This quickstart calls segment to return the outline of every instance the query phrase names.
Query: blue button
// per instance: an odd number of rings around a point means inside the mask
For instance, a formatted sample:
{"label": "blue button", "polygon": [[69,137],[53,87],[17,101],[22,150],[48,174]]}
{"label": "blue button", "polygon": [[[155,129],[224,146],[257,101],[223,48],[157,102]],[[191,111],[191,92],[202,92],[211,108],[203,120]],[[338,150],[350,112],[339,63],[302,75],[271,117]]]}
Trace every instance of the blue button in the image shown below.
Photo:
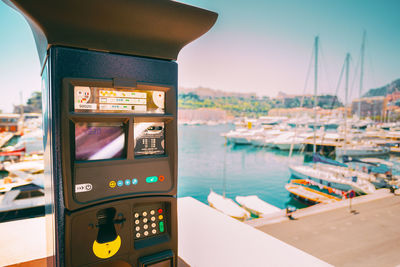
{"label": "blue button", "polygon": [[123,186],[123,181],[121,180],[120,179],[117,183],[117,184],[119,187]]}
{"label": "blue button", "polygon": [[149,183],[154,183],[158,181],[158,177],[156,176],[150,176],[146,178],[146,182]]}
{"label": "blue button", "polygon": [[131,184],[131,180],[130,179],[126,179],[125,181],[125,185],[128,186]]}
{"label": "blue button", "polygon": [[132,178],[132,184],[135,185],[139,182],[138,181],[135,177],[133,180]]}

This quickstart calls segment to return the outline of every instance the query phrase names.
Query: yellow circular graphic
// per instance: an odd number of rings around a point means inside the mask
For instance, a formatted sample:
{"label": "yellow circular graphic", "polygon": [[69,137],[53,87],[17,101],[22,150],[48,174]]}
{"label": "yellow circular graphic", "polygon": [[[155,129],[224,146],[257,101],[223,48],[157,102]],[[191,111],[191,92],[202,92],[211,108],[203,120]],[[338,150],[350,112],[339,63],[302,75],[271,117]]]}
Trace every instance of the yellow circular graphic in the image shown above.
{"label": "yellow circular graphic", "polygon": [[112,241],[104,243],[99,243],[95,240],[93,244],[93,251],[95,255],[99,258],[104,259],[109,258],[115,255],[118,251],[121,245],[121,239],[119,235],[118,235],[116,239]]}
{"label": "yellow circular graphic", "polygon": [[109,187],[112,188],[114,188],[116,186],[116,182],[114,181],[110,181],[109,183]]}

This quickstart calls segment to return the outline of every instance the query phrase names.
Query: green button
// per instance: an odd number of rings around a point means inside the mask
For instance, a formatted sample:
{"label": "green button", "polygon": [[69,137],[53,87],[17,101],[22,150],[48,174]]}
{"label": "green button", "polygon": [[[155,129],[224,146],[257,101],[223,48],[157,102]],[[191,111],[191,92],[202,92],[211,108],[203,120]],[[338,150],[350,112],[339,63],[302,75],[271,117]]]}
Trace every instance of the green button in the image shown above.
{"label": "green button", "polygon": [[158,181],[158,177],[156,176],[150,176],[146,178],[146,182],[149,183],[154,183]]}
{"label": "green button", "polygon": [[159,228],[160,232],[164,232],[164,222],[162,221],[160,222],[159,223]]}

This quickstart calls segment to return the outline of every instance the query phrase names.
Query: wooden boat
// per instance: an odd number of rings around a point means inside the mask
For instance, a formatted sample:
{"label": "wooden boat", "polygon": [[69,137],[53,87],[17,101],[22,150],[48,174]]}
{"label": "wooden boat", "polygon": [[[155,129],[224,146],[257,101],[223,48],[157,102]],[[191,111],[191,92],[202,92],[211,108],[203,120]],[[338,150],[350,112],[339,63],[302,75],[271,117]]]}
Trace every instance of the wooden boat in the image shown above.
{"label": "wooden boat", "polygon": [[247,210],[251,212],[253,214],[257,216],[262,217],[265,215],[281,211],[282,210],[262,200],[257,196],[253,195],[249,196],[236,196],[235,200],[243,207]]}
{"label": "wooden boat", "polygon": [[207,199],[208,201],[210,206],[229,216],[239,220],[243,221],[249,218],[250,217],[250,213],[244,209],[242,208],[231,199],[230,198],[226,198],[218,194],[211,190],[209,195]]}
{"label": "wooden boat", "polygon": [[294,179],[296,180],[291,180],[290,183],[285,185],[285,189],[289,191],[290,193],[296,197],[311,203],[315,204],[320,203],[324,203],[324,204],[336,202],[341,200],[341,199],[337,197],[317,190],[312,188],[308,187],[308,183],[306,180],[302,179]]}

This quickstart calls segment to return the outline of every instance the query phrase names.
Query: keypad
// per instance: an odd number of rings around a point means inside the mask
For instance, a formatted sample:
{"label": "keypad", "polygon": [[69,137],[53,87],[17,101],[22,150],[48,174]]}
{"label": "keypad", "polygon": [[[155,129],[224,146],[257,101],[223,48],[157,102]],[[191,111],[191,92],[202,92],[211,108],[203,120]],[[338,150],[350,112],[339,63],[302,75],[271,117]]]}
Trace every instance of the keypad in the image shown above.
{"label": "keypad", "polygon": [[133,218],[134,239],[137,240],[147,238],[161,234],[165,233],[166,225],[165,212],[165,208],[163,204],[159,203],[160,204],[156,204],[145,206],[141,206],[135,207],[132,215],[134,219]]}

